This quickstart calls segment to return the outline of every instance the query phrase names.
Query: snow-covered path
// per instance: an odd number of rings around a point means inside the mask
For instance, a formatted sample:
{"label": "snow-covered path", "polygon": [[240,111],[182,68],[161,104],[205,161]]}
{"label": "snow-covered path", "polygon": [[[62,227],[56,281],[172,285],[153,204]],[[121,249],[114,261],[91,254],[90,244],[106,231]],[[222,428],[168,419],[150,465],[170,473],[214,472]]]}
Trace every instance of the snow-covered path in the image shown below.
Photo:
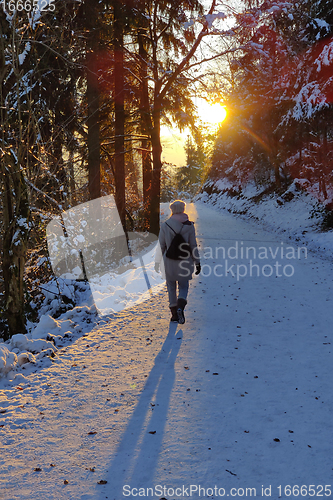
{"label": "snow-covered path", "polygon": [[[192,220],[196,220],[197,237],[205,253],[203,273],[191,282],[185,326],[170,325],[166,291],[160,292],[149,301],[104,320],[86,336],[61,351],[52,366],[28,377],[28,382],[2,392],[2,406],[6,411],[0,417],[1,456],[0,499],[67,499],[168,498],[218,498],[222,496],[254,496],[254,487],[258,496],[262,496],[262,485],[274,500],[280,497],[280,484],[283,498],[289,496],[285,485],[304,485],[302,496],[330,496],[327,486],[333,483],[332,362],[332,263],[308,254],[292,252],[290,244],[248,223],[199,204],[188,206]],[[252,278],[249,260],[244,257],[247,246],[252,263]],[[226,259],[221,248],[216,256],[216,247],[224,247]],[[248,275],[237,279],[237,264],[239,273]]]}

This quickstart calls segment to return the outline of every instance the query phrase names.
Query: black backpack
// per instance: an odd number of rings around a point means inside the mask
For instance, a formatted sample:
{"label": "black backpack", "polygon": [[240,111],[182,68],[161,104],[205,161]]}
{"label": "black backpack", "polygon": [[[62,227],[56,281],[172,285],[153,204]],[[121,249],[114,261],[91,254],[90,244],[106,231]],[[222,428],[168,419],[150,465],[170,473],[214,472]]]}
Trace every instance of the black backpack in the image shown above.
{"label": "black backpack", "polygon": [[180,233],[176,233],[173,228],[166,223],[166,224],[175,234],[175,235],[166,253],[166,257],[167,257],[173,260],[181,260],[188,259],[191,255],[191,249],[189,244],[188,244]]}

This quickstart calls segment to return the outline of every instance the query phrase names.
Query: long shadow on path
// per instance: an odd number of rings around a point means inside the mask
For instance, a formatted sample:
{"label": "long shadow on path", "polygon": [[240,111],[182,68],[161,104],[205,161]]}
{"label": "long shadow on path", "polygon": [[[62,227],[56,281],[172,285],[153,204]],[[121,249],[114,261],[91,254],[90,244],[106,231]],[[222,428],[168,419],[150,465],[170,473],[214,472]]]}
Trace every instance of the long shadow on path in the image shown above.
{"label": "long shadow on path", "polygon": [[117,500],[124,498],[123,493],[124,484],[133,487],[153,487],[154,472],[157,465],[167,419],[170,396],[175,380],[175,371],[174,366],[182,341],[183,333],[180,329],[175,336],[178,324],[170,323],[168,334],[160,351],[156,357],[154,365],[150,373],[138,403],[130,420],[116,452],[111,465],[108,469],[107,483],[104,487],[99,486],[95,498],[105,498]]}

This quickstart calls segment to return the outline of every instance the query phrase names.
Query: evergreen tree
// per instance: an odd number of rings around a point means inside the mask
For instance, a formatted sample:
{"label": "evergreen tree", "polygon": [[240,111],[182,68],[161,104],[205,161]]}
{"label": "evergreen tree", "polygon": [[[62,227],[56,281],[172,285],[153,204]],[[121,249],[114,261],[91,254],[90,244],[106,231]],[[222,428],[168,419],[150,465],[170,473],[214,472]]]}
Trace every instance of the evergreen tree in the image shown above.
{"label": "evergreen tree", "polygon": [[[149,213],[150,211],[150,232],[158,234],[159,230],[159,207],[160,201],[162,164],[161,157],[162,149],[160,136],[161,124],[169,116],[183,128],[189,125],[193,125],[195,108],[191,99],[190,89],[193,78],[191,71],[192,65],[198,66],[204,58],[194,61],[194,57],[204,37],[210,34],[217,2],[213,0],[206,16],[203,15],[203,3],[196,0],[187,0],[176,3],[155,0],[141,3],[140,18],[140,26],[145,34],[145,51],[144,58],[149,80],[148,90],[149,104],[145,102],[146,126],[149,132],[152,151],[152,170]],[[200,29],[196,30],[197,24],[190,19],[195,16],[200,24]]]}
{"label": "evergreen tree", "polygon": [[205,163],[205,155],[201,141],[196,146],[193,142],[192,138],[188,136],[185,144],[186,160],[186,165],[178,169],[177,176],[177,180],[178,190],[182,191],[191,195],[195,194],[200,190]]}
{"label": "evergreen tree", "polygon": [[[280,188],[282,182],[289,182],[293,176],[311,176],[313,182],[318,182],[324,198],[326,190],[324,180],[328,174],[323,165],[328,162],[332,124],[332,77],[330,67],[331,28],[329,23],[331,9],[326,2],[307,0],[287,4],[282,1],[267,0],[263,2],[245,2],[246,10],[238,16],[237,37],[243,47],[241,53],[235,57],[231,64],[233,87],[228,96],[229,108],[228,122],[221,129],[213,155],[212,174],[216,175],[222,169],[230,178],[239,179],[252,178],[257,182],[271,183],[273,173],[276,190]],[[309,151],[309,143],[317,143],[313,151]],[[312,160],[306,173],[306,157]],[[314,175],[309,173],[315,164]]]}
{"label": "evergreen tree", "polygon": [[63,8],[57,14],[49,10],[33,20],[24,12],[7,17],[0,10],[0,25],[1,91],[0,95],[1,135],[0,143],[1,151],[0,163],[3,217],[1,231],[3,241],[2,250],[2,262],[4,285],[4,309],[9,329],[8,335],[25,332],[24,281],[25,266],[29,250],[35,240],[30,236],[35,234],[46,200],[48,200],[47,213],[59,212],[66,206],[68,186],[67,177],[63,159],[63,145],[66,134],[66,128],[75,115],[73,111],[71,67],[67,58],[70,52],[68,42],[71,37],[61,26],[60,18],[70,12],[70,2]]}

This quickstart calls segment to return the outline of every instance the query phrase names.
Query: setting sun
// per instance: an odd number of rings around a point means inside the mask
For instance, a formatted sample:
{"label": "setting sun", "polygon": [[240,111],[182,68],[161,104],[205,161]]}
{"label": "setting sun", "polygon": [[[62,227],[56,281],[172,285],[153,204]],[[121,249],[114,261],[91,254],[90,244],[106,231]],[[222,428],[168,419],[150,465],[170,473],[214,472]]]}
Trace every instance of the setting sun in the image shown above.
{"label": "setting sun", "polygon": [[227,115],[226,107],[218,103],[211,104],[206,101],[202,99],[198,99],[196,103],[197,107],[198,114],[203,123],[213,126],[217,125],[223,122]]}

